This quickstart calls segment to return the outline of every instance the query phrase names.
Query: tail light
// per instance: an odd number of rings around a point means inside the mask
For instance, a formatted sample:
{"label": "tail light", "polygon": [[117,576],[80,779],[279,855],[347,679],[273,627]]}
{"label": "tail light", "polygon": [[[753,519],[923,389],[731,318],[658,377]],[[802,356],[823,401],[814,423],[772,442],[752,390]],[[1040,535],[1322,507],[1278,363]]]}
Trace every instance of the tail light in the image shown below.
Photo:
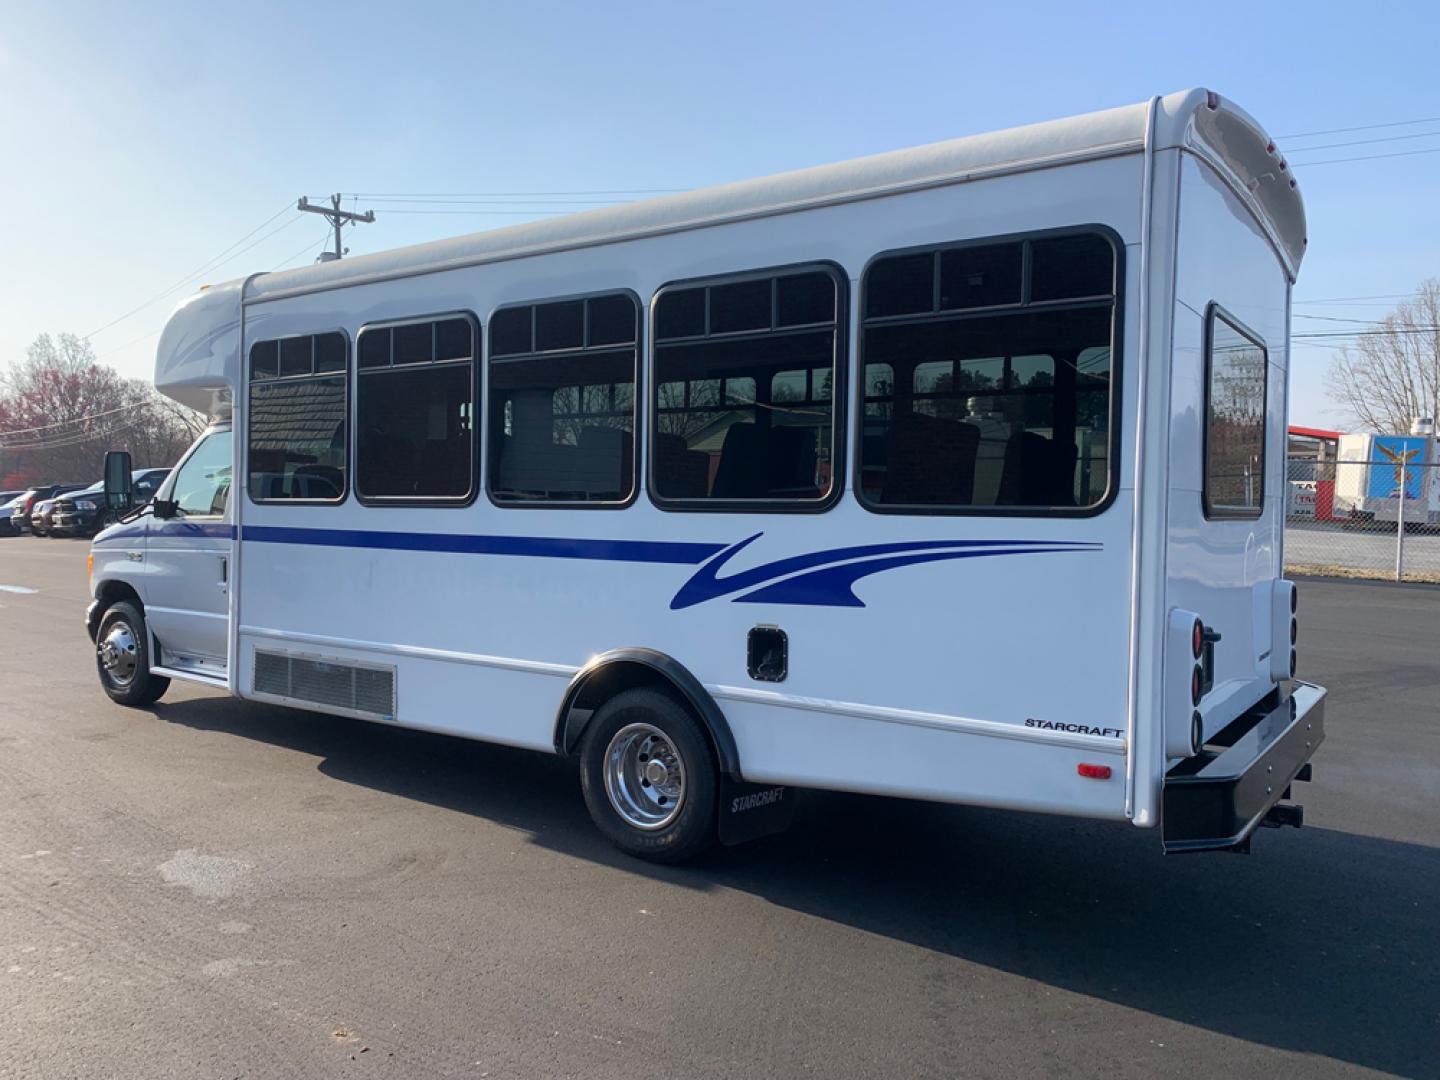
{"label": "tail light", "polygon": [[1171,759],[1191,757],[1200,751],[1204,740],[1204,718],[1199,704],[1210,689],[1213,678],[1213,643],[1220,637],[1207,627],[1197,613],[1176,608],[1171,610],[1165,652],[1165,696],[1163,738],[1166,757]]}
{"label": "tail light", "polygon": [[1281,579],[1274,582],[1271,611],[1272,624],[1271,677],[1276,682],[1294,678],[1297,670],[1298,622],[1298,591],[1293,582]]}

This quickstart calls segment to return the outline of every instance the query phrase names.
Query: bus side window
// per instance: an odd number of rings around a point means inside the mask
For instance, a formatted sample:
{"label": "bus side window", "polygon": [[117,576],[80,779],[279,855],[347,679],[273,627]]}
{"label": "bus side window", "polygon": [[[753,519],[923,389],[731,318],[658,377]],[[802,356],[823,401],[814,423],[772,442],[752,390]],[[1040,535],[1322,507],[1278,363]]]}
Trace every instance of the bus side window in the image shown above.
{"label": "bus side window", "polygon": [[255,342],[250,353],[248,465],[248,489],[253,502],[309,501],[339,503],[348,491],[347,409],[348,343],[344,333],[330,332]]}
{"label": "bus side window", "polygon": [[633,294],[617,293],[502,308],[491,317],[491,347],[487,367],[489,411],[487,485],[492,500],[499,505],[572,504],[614,506],[627,504],[635,493],[635,401],[639,307]]}
{"label": "bus side window", "polygon": [[864,385],[857,492],[862,503],[874,509],[924,512],[1022,507],[1076,510],[1099,506],[1111,488],[1112,345],[1118,256],[1109,238],[1082,231],[1003,242],[987,241],[884,256],[873,261],[863,280],[861,359]]}
{"label": "bus side window", "polygon": [[464,505],[475,496],[476,435],[474,422],[479,329],[470,315],[460,314],[362,327],[357,341],[356,488],[360,502],[374,504],[416,503]]}
{"label": "bus side window", "polygon": [[746,503],[822,509],[838,489],[834,455],[838,426],[836,385],[844,369],[838,364],[841,293],[837,276],[830,268],[807,267],[679,285],[662,290],[655,303],[656,344],[654,349],[652,491],[657,503],[703,508]]}

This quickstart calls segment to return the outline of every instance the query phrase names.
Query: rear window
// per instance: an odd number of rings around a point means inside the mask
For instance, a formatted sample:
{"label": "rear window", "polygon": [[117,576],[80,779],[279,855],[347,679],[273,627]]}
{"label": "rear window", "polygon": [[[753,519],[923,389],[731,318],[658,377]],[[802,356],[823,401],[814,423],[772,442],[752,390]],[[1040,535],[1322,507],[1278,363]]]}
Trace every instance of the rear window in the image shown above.
{"label": "rear window", "polygon": [[1204,468],[1204,501],[1207,517],[1258,517],[1263,510],[1266,412],[1268,365],[1267,351],[1260,339],[1215,304],[1208,312],[1206,340],[1206,410]]}

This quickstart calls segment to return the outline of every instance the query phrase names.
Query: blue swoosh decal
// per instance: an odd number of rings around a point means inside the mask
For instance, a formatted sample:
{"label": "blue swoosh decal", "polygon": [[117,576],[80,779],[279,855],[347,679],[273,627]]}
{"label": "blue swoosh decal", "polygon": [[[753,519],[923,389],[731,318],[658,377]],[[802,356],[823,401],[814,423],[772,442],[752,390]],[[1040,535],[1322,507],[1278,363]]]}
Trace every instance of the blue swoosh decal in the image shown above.
{"label": "blue swoosh decal", "polygon": [[721,578],[719,569],[740,551],[764,534],[758,533],[720,552],[683,584],[670,603],[671,610],[680,610],[718,597],[742,592],[735,602],[766,602],[826,606],[864,606],[849,587],[860,578],[888,569],[925,562],[992,555],[1100,550],[1100,544],[1063,541],[991,540],[917,541],[838,548],[786,558]]}
{"label": "blue swoosh decal", "polygon": [[824,568],[776,582],[734,599],[735,603],[773,603],[793,605],[865,607],[864,603],[854,594],[852,587],[861,578],[890,569],[936,561],[1008,555],[1097,550],[1088,546],[1017,547],[923,553],[857,561]]}
{"label": "blue swoosh decal", "polygon": [[[243,539],[250,542],[424,552],[571,559],[700,567],[675,593],[668,607],[677,611],[728,595],[736,603],[765,603],[800,606],[865,607],[852,588],[859,580],[882,571],[933,562],[994,556],[1099,551],[1103,545],[1093,542],[1024,539],[911,541],[843,547],[790,556],[722,577],[719,573],[730,560],[765,534],[757,533],[729,546],[712,543],[382,531],[253,526],[244,528]],[[225,523],[170,521],[149,526],[150,535],[173,537],[235,537],[235,527]],[[128,526],[99,539],[95,547],[147,533],[145,526]]]}

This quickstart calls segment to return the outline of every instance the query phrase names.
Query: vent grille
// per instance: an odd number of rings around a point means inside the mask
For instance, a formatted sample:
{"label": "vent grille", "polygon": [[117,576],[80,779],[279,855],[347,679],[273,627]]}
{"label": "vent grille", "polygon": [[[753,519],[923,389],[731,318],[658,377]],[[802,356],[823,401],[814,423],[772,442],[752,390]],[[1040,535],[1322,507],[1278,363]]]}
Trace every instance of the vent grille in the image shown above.
{"label": "vent grille", "polygon": [[258,694],[300,702],[342,709],[386,719],[393,719],[395,708],[395,668],[359,664],[349,661],[302,656],[257,649],[255,653],[252,690]]}

